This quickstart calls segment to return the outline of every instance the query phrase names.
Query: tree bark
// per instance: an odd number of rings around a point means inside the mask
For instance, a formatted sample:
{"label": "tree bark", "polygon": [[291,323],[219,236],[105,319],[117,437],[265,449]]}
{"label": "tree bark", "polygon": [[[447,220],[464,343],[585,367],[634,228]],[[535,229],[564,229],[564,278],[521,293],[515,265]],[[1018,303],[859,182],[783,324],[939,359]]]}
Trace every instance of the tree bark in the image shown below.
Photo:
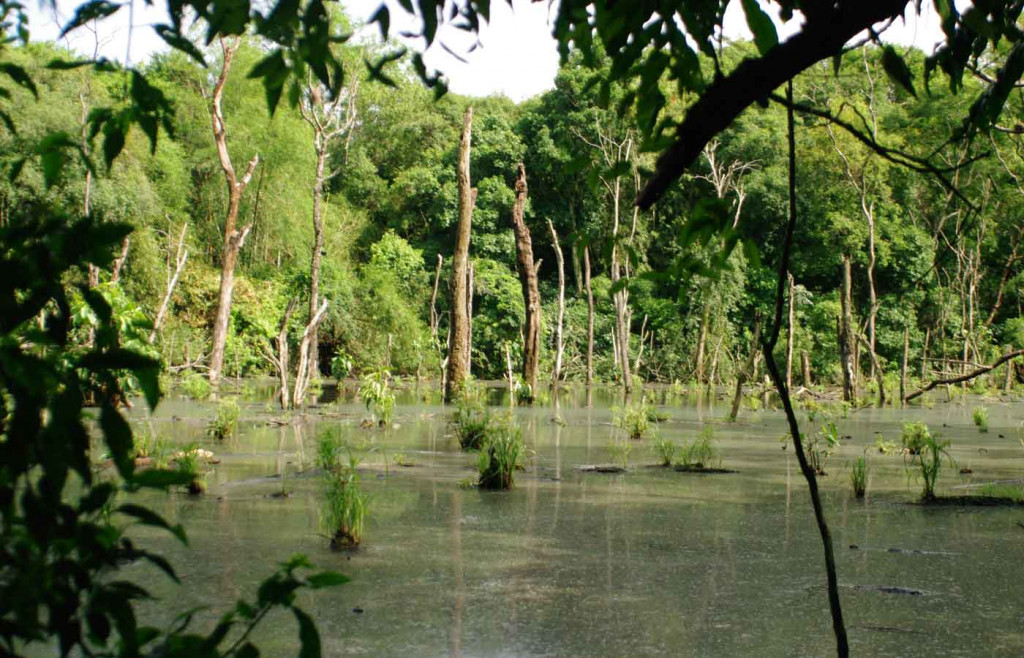
{"label": "tree bark", "polygon": [[126,262],[130,246],[130,236],[126,236],[123,241],[120,255],[115,260],[113,264],[111,276],[111,283],[117,283],[119,282],[122,270]]}
{"label": "tree bark", "polygon": [[289,359],[289,351],[287,331],[287,325],[297,303],[297,299],[293,297],[289,302],[280,324],[276,342],[278,357],[274,365],[278,368],[280,387],[280,402],[282,409],[289,409],[292,405],[288,381]]}
{"label": "tree bark", "polygon": [[525,319],[523,353],[523,381],[534,395],[537,390],[541,325],[541,304],[536,270],[534,264],[531,234],[523,216],[527,192],[527,184],[524,164],[519,163],[515,185],[515,196],[511,216],[511,223],[515,236],[517,269],[522,289],[525,309]]}
{"label": "tree bark", "polygon": [[801,354],[802,358],[802,383],[804,387],[808,388],[812,385],[810,365],[809,354],[807,350],[803,350]]}
{"label": "tree bark", "polygon": [[906,391],[908,369],[909,353],[909,326],[905,327],[903,353],[901,366],[900,387],[900,397],[901,401],[905,399]]}
{"label": "tree bark", "polygon": [[561,378],[562,363],[564,350],[563,337],[563,329],[565,309],[565,275],[564,258],[556,230],[551,220],[547,220],[557,261],[559,289],[558,300],[558,311],[555,335],[555,344],[556,352],[552,380],[553,386],[557,386]]}
{"label": "tree bark", "polygon": [[432,291],[430,306],[430,328],[432,337],[436,340],[438,333],[440,317],[436,305],[439,287],[441,271],[443,266],[443,257],[439,252],[437,255],[437,262],[435,272],[435,279]]}
{"label": "tree bark", "polygon": [[737,418],[742,396],[743,387],[748,377],[753,375],[754,371],[755,361],[759,352],[758,347],[760,340],[761,318],[760,311],[755,316],[750,353],[749,354],[745,368],[740,369],[737,373],[736,380],[736,385],[729,419],[734,422]]}
{"label": "tree bark", "polygon": [[1005,362],[1011,361],[1015,358],[1024,355],[1024,349],[1008,352],[991,364],[982,366],[973,371],[952,378],[931,380],[931,382],[922,388],[906,396],[905,401],[909,401],[927,392],[940,385],[949,385],[963,383],[990,372]]}
{"label": "tree bark", "polygon": [[296,376],[292,404],[296,406],[302,405],[311,380],[309,362],[309,348],[318,327],[324,318],[328,307],[328,300],[324,299],[320,306],[311,318],[305,329],[300,341],[299,352],[299,361]]}
{"label": "tree bark", "polygon": [[853,400],[855,396],[854,352],[856,348],[853,326],[852,307],[851,261],[848,255],[843,254],[841,269],[842,282],[841,301],[841,315],[839,331],[840,352],[842,375],[843,399],[848,402]]}
{"label": "tree bark", "polygon": [[586,363],[586,384],[588,387],[592,386],[594,370],[593,365],[595,310],[595,306],[591,278],[591,266],[589,252],[589,246],[585,245],[583,250],[584,270],[584,286],[586,291],[588,310],[587,344]]}
{"label": "tree bark", "polygon": [[211,112],[214,139],[221,167],[224,173],[228,192],[228,207],[225,220],[224,241],[222,251],[221,276],[213,328],[209,375],[210,382],[215,385],[219,382],[223,363],[234,285],[234,276],[239,252],[252,227],[251,223],[239,230],[237,224],[239,209],[242,196],[259,161],[258,153],[254,155],[241,178],[236,176],[227,147],[227,135],[222,106],[223,91],[231,66],[232,59],[240,44],[238,38],[231,44],[221,39],[223,58],[221,71],[214,88]]}
{"label": "tree bark", "polygon": [[[323,202],[325,179],[325,167],[328,154],[325,141],[321,141],[316,150],[316,161],[315,176],[313,188],[313,218],[314,238],[311,256],[309,300],[308,312],[311,319],[315,317],[319,304],[319,284],[324,237]],[[309,341],[309,369],[308,376],[310,380],[319,378],[319,350],[318,335],[315,330]]]}
{"label": "tree bark", "polygon": [[[1012,384],[1013,366],[1012,360],[1006,363],[1004,386],[1004,394],[1008,395],[1011,391]],[[1007,355],[1013,351],[1013,345],[1007,345],[1006,350]]]}
{"label": "tree bark", "polygon": [[793,350],[794,346],[795,314],[795,307],[794,294],[795,288],[794,279],[791,272],[788,277],[788,300],[786,362],[786,382],[787,388],[792,389]]}
{"label": "tree bark", "polygon": [[156,336],[164,318],[173,292],[179,279],[187,260],[188,255],[188,251],[185,247],[185,238],[188,225],[184,223],[180,234],[175,259],[175,268],[173,274],[169,275],[166,291],[153,323],[153,327],[149,336],[148,342],[151,344],[155,341]]}
{"label": "tree bark", "polygon": [[468,349],[469,329],[469,314],[467,304],[468,253],[470,244],[474,195],[470,180],[470,161],[472,118],[472,107],[468,107],[465,112],[458,156],[457,180],[458,184],[458,221],[452,265],[451,292],[452,303],[451,316],[452,338],[449,345],[448,367],[444,401],[451,403],[461,392],[468,375],[469,359]]}

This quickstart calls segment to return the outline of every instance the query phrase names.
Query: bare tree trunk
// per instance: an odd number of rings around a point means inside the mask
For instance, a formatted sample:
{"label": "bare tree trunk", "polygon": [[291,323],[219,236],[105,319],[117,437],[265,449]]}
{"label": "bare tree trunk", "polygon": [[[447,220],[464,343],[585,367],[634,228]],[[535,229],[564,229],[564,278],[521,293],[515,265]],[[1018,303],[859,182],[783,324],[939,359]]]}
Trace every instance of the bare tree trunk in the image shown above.
{"label": "bare tree trunk", "polygon": [[702,313],[696,350],[695,363],[695,380],[698,385],[703,384],[705,379],[705,370],[704,366],[707,337],[707,327],[710,317],[710,303],[705,299],[703,303]]}
{"label": "bare tree trunk", "polygon": [[436,341],[439,327],[439,321],[440,317],[436,307],[436,303],[439,289],[440,277],[443,264],[443,257],[439,252],[437,255],[437,262],[435,272],[435,279],[432,291],[430,306],[430,328],[432,336]]}
{"label": "bare tree trunk", "polygon": [[876,260],[875,249],[875,225],[872,205],[865,213],[868,221],[869,233],[869,259],[867,269],[867,275],[869,286],[868,341],[867,345],[871,358],[870,376],[874,378],[876,374],[875,370],[877,365],[876,348],[876,319],[878,306],[874,270]]}
{"label": "bare tree trunk", "polygon": [[788,277],[788,310],[786,360],[786,384],[788,389],[792,389],[793,351],[794,345],[795,317],[795,307],[794,296],[795,288],[794,279],[791,272]]}
{"label": "bare tree trunk", "polygon": [[472,356],[473,334],[473,311],[474,293],[475,289],[474,284],[474,279],[475,271],[474,264],[471,260],[467,265],[466,298],[467,320],[468,328],[465,347],[466,355],[466,376],[471,378],[472,372]]}
{"label": "bare tree trunk", "polygon": [[187,260],[188,255],[188,251],[185,247],[185,240],[188,224],[183,224],[176,252],[174,272],[169,277],[165,294],[154,321],[152,330],[149,337],[148,342],[152,344],[155,340],[158,331],[161,325],[167,310],[174,289]]}
{"label": "bare tree trunk", "polygon": [[900,400],[905,400],[906,390],[908,369],[909,353],[909,326],[905,327],[903,353],[901,366],[900,387]]}
{"label": "bare tree trunk", "polygon": [[927,377],[927,371],[928,355],[930,335],[930,327],[926,327],[926,330],[921,363],[921,373],[920,375],[922,381]]}
{"label": "bare tree trunk", "polygon": [[508,384],[509,398],[509,407],[515,407],[515,397],[514,374],[510,349],[510,345],[507,340],[504,344],[504,349],[506,361],[506,376]]}
{"label": "bare tree trunk", "polygon": [[802,358],[802,383],[804,387],[808,388],[812,385],[810,365],[809,354],[807,350],[803,350],[801,354]]}
{"label": "bare tree trunk", "polygon": [[841,306],[841,316],[839,334],[843,392],[843,399],[849,402],[855,398],[855,382],[854,361],[855,341],[852,314],[852,296],[851,263],[849,256],[845,254],[842,257],[841,273],[842,279]]}
{"label": "bare tree trunk", "polygon": [[595,306],[593,292],[591,282],[591,267],[589,253],[589,246],[584,246],[583,252],[584,268],[584,284],[586,292],[588,308],[587,346],[586,361],[586,384],[589,388],[593,383],[593,375],[594,371],[593,364]]}
{"label": "bare tree trunk", "polygon": [[251,222],[239,232],[237,222],[241,198],[259,161],[259,157],[256,153],[248,163],[246,170],[240,179],[236,176],[227,147],[227,135],[222,106],[223,90],[230,70],[232,59],[241,41],[236,38],[231,45],[221,38],[223,57],[222,68],[214,88],[211,112],[214,139],[221,167],[225,176],[229,199],[225,223],[224,243],[222,250],[221,277],[218,295],[218,303],[213,326],[209,374],[210,382],[216,385],[220,379],[229,322],[234,283],[234,275],[239,252],[252,226]]}
{"label": "bare tree trunk", "polygon": [[523,215],[527,192],[527,184],[524,164],[519,163],[515,185],[515,198],[511,215],[511,223],[515,236],[517,269],[522,289],[525,309],[525,319],[523,353],[523,379],[531,392],[536,393],[537,387],[540,341],[541,307],[537,275],[534,263],[530,230],[525,223]]}
{"label": "bare tree trunk", "polygon": [[111,278],[112,283],[119,283],[121,273],[127,258],[130,246],[130,236],[126,236],[123,241],[120,255],[115,260],[113,264]]}
{"label": "bare tree trunk", "polygon": [[563,329],[565,309],[565,277],[564,258],[555,227],[549,218],[547,221],[555,252],[558,269],[559,292],[558,299],[558,311],[555,335],[555,344],[556,350],[552,382],[556,388],[561,378],[562,361],[564,349],[563,340]]}
{"label": "bare tree trunk", "polygon": [[[1007,361],[1005,371],[1004,390],[1004,394],[1010,394],[1012,386],[1013,364],[1013,361]],[[1007,345],[1005,350],[1006,354],[1013,353],[1013,345]]]}
{"label": "bare tree trunk", "polygon": [[451,320],[452,336],[449,346],[448,366],[445,393],[445,402],[452,402],[461,392],[468,375],[469,361],[469,314],[466,302],[467,296],[468,253],[470,244],[472,215],[475,194],[471,187],[470,172],[470,161],[472,118],[472,107],[466,108],[458,155],[457,179],[458,183],[458,223],[452,264],[451,293]]}
{"label": "bare tree trunk", "polygon": [[868,339],[862,335],[858,335],[858,337],[868,350],[868,352],[871,362],[871,371],[874,375],[878,389],[878,407],[884,407],[886,399],[884,385],[884,374],[876,355],[870,347]]}
{"label": "bare tree trunk", "polygon": [[297,298],[291,298],[279,325],[279,329],[276,339],[276,355],[272,348],[264,347],[264,353],[267,358],[274,366],[278,373],[280,389],[279,400],[282,409],[287,409],[291,407],[290,393],[288,384],[289,352],[287,332],[287,325],[297,303]]}
{"label": "bare tree trunk", "polygon": [[906,396],[905,401],[909,401],[940,385],[947,386],[960,383],[964,383],[977,377],[988,373],[995,369],[1002,364],[1020,356],[1024,355],[1024,350],[1009,351],[991,364],[982,366],[973,371],[949,378],[934,380],[922,388]]}
{"label": "bare tree trunk", "polygon": [[1017,260],[1022,237],[1024,237],[1024,225],[1018,231],[1016,238],[1013,243],[1011,253],[1004,266],[997,288],[996,298],[985,321],[985,327],[991,326],[994,321],[1001,306],[1004,296],[1005,287],[1011,275],[1013,266]]}
{"label": "bare tree trunk", "polygon": [[318,309],[311,318],[300,341],[298,366],[296,376],[292,404],[298,406],[302,405],[311,380],[309,362],[309,351],[310,345],[319,325],[324,319],[328,306],[328,300],[324,299]]}
{"label": "bare tree trunk", "polygon": [[[311,257],[310,272],[309,306],[308,311],[310,320],[315,316],[319,305],[319,284],[324,238],[323,202],[325,179],[325,165],[328,154],[325,143],[321,140],[317,145],[316,153],[317,157],[313,190],[313,218],[314,238]],[[318,335],[314,331],[309,344],[309,366],[308,379],[319,379],[319,349]]]}
{"label": "bare tree trunk", "polygon": [[639,345],[638,352],[635,359],[633,367],[633,371],[638,377],[641,366],[646,337],[646,327],[648,320],[648,315],[645,314],[641,325]]}
{"label": "bare tree trunk", "polygon": [[732,422],[737,419],[742,396],[743,387],[748,377],[753,375],[756,361],[759,351],[758,347],[760,340],[761,316],[759,311],[755,317],[750,351],[745,368],[739,368],[736,377],[736,384],[732,406],[729,418]]}

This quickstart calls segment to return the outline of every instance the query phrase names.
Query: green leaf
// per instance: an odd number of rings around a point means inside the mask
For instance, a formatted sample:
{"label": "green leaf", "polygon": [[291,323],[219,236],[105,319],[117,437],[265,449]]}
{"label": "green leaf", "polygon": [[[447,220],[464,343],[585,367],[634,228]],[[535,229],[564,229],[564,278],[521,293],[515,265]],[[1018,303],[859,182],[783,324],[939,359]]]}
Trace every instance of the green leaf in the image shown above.
{"label": "green leaf", "polygon": [[373,14],[369,20],[369,23],[378,23],[382,40],[386,42],[387,40],[390,27],[390,15],[386,4],[382,3],[381,4],[377,11]]}
{"label": "green leaf", "polygon": [[180,580],[169,561],[160,555],[141,550],[134,552],[138,558],[148,561],[165,573],[175,583],[180,584]]}
{"label": "green leaf", "polygon": [[58,38],[61,39],[73,30],[91,21],[105,18],[117,12],[123,5],[111,3],[106,0],[94,0],[83,5],[79,6],[74,17],[62,30]]}
{"label": "green leaf", "polygon": [[183,544],[187,545],[188,541],[183,526],[179,525],[172,526],[158,514],[147,508],[136,504],[127,503],[118,507],[116,511],[121,514],[135,518],[140,524],[164,529],[168,531],[180,540]]}
{"label": "green leaf", "polygon": [[177,470],[159,469],[147,469],[135,473],[132,479],[131,483],[134,488],[145,488],[166,489],[172,486],[183,486],[188,484],[192,481],[193,477],[189,474]]}
{"label": "green leaf", "polygon": [[742,0],[742,5],[746,18],[747,24],[753,35],[755,44],[760,54],[764,55],[769,50],[778,44],[778,37],[776,29],[770,17],[761,8],[756,0]]}
{"label": "green leaf", "polygon": [[912,74],[904,59],[890,46],[885,46],[883,50],[882,61],[883,67],[887,74],[893,81],[901,86],[916,98],[917,95],[913,85]]}
{"label": "green leaf", "polygon": [[45,68],[51,70],[71,70],[94,64],[94,60],[77,60],[55,59],[46,64]]}
{"label": "green leaf", "polygon": [[339,586],[351,582],[349,578],[336,572],[325,571],[307,577],[307,581],[312,589],[318,589]]}
{"label": "green leaf", "polygon": [[182,35],[179,31],[168,25],[157,25],[154,29],[159,36],[172,48],[185,53],[205,68],[207,64],[200,50],[189,39]]}
{"label": "green leaf", "polygon": [[321,647],[320,638],[317,630],[315,624],[309,616],[299,608],[291,608],[299,624],[299,637],[301,645],[299,654],[299,658],[320,658],[321,654]]}
{"label": "green leaf", "polygon": [[104,138],[103,149],[105,162],[108,169],[111,167],[113,162],[123,149],[126,139],[125,131],[121,126],[115,123],[107,123],[104,129]]}
{"label": "green leaf", "polygon": [[131,480],[134,469],[133,461],[131,454],[133,443],[131,429],[121,414],[109,403],[105,403],[102,408],[100,418],[100,425],[106,442],[109,448],[114,462],[121,476],[127,480]]}
{"label": "green leaf", "polygon": [[31,92],[36,99],[38,99],[38,92],[34,82],[22,67],[9,62],[0,62],[0,72],[2,72],[12,79],[15,83]]}

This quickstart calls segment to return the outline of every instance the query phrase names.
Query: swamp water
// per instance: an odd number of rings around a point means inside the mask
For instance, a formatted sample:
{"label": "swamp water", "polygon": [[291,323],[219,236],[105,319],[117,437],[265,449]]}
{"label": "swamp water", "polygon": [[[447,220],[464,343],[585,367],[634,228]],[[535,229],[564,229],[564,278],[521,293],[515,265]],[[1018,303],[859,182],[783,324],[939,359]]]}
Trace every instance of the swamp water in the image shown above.
{"label": "swamp water", "polygon": [[[270,389],[250,390],[241,399],[242,417],[236,437],[220,442],[206,439],[204,428],[217,406],[169,396],[151,416],[138,404],[131,420],[177,446],[195,442],[217,454],[205,496],[145,494],[144,502],[189,530],[190,546],[182,547],[165,534],[138,528],[132,536],[169,557],[183,580],[178,587],[144,564],[130,566],[127,575],[145,582],[162,601],[142,610],[150,622],[169,623],[174,612],[209,605],[196,623],[205,627],[241,597],[253,598],[259,581],[291,554],[304,552],[319,569],[337,570],[353,580],[340,588],[301,594],[301,604],[317,619],[326,656],[834,656],[821,550],[807,493],[792,447],[781,449],[785,425],[781,411],[744,409],[737,423],[726,422],[727,400],[686,400],[657,392],[657,412],[669,415],[656,432],[677,442],[691,441],[710,424],[727,474],[691,474],[657,468],[647,443],[634,442],[628,472],[620,474],[584,473],[577,466],[611,462],[606,447],[623,432],[612,425],[615,391],[597,391],[590,410],[580,389],[562,392],[557,412],[550,404],[514,411],[533,459],[510,493],[461,488],[460,481],[475,480],[474,457],[461,452],[448,423],[451,412],[421,390],[400,393],[392,431],[361,429],[365,412],[351,390],[290,417],[269,411]],[[1024,478],[1024,452],[1017,438],[1024,402],[970,399],[905,410],[864,409],[835,420],[845,439],[819,482],[835,545],[842,598],[853,656],[1021,656],[1024,652],[1024,507],[919,507],[920,482],[907,480],[902,456],[883,456],[870,447],[867,499],[853,498],[849,467],[879,436],[898,442],[902,422],[922,419],[943,439],[950,439],[957,468],[943,468],[937,488],[941,496],[976,492],[979,484]],[[323,432],[334,432],[362,452],[361,487],[371,496],[364,543],[357,552],[332,552],[317,530],[321,482],[315,471],[316,437]],[[280,613],[261,626],[254,636],[267,656],[295,656],[298,644],[294,618]],[[979,433],[970,419],[973,405],[989,407],[989,433]],[[800,414],[805,434],[816,429]],[[508,409],[495,399],[495,414]]]}

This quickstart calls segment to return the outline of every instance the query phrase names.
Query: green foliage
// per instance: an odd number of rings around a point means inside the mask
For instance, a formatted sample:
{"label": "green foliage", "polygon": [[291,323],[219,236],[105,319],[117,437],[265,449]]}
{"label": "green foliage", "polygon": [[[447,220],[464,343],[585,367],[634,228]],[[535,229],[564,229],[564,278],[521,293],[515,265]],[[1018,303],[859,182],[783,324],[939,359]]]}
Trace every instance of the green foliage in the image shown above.
{"label": "green foliage", "polygon": [[985,407],[975,407],[972,413],[973,421],[980,433],[988,433],[988,409]]}
{"label": "green foliage", "polygon": [[338,550],[355,547],[361,544],[368,511],[368,496],[360,489],[357,468],[360,460],[349,448],[343,456],[344,447],[334,435],[321,435],[318,440],[317,461],[322,471],[324,502],[320,510],[319,519],[319,531],[330,539],[331,549]]}
{"label": "green foliage", "polygon": [[902,450],[895,442],[886,440],[882,437],[878,436],[875,441],[874,446],[881,455],[891,455],[896,454]]}
{"label": "green foliage", "polygon": [[808,463],[818,476],[827,475],[825,468],[828,460],[839,446],[840,440],[838,429],[834,422],[829,422],[821,427],[819,431],[810,437],[804,437],[804,448]]}
{"label": "green foliage", "polygon": [[652,430],[652,422],[656,422],[653,417],[653,409],[644,396],[638,403],[630,403],[624,409],[613,408],[613,424],[627,432],[629,438],[633,440],[641,440],[647,437]]}
{"label": "green foliage", "polygon": [[470,389],[466,389],[456,402],[456,409],[453,419],[455,434],[462,449],[467,450],[479,450],[486,441],[491,428],[491,417],[484,403],[481,395],[473,393]]}
{"label": "green foliage", "polygon": [[692,442],[684,446],[681,452],[680,464],[685,469],[700,470],[721,468],[721,458],[714,446],[714,434],[712,426],[706,426],[702,431],[699,437]]}
{"label": "green foliage", "polygon": [[939,441],[929,433],[920,434],[919,451],[905,456],[905,467],[909,476],[920,478],[923,484],[922,500],[927,502],[935,500],[935,485],[941,470],[944,459],[948,462],[949,466],[955,468],[955,463],[947,451],[950,441]]}
{"label": "green foliage", "polygon": [[148,427],[133,433],[133,457],[136,459],[148,459],[154,462],[158,466],[166,464],[166,458],[170,450],[170,445],[168,441],[162,437],[155,435]]}
{"label": "green foliage", "polygon": [[206,490],[205,473],[200,464],[199,446],[193,443],[185,447],[175,458],[175,466],[177,472],[185,483],[187,491],[193,495],[202,495]]}
{"label": "green foliage", "polygon": [[486,440],[480,448],[477,467],[479,475],[478,486],[484,489],[508,490],[514,488],[515,470],[524,467],[527,452],[519,426],[510,421],[497,423],[488,431]]}
{"label": "green foliage", "polygon": [[236,397],[222,399],[218,404],[216,416],[206,425],[206,433],[208,437],[218,440],[222,440],[234,436],[236,433],[240,412]]}
{"label": "green foliage", "polygon": [[655,437],[651,442],[651,448],[657,457],[660,465],[667,467],[672,466],[675,455],[680,451],[679,445],[670,439]]}
{"label": "green foliage", "polygon": [[330,369],[331,375],[336,381],[340,382],[348,376],[352,371],[354,363],[350,355],[344,352],[339,352],[331,358],[330,365]]}
{"label": "green foliage", "polygon": [[901,443],[905,452],[911,455],[916,455],[920,454],[929,441],[933,441],[933,438],[926,424],[919,421],[911,421],[903,424],[901,436]]}
{"label": "green foliage", "polygon": [[395,400],[395,396],[390,387],[391,374],[388,370],[383,368],[364,375],[358,394],[372,418],[372,422],[383,427],[389,427],[392,422]]}
{"label": "green foliage", "polygon": [[613,463],[623,469],[627,469],[629,465],[629,460],[632,449],[632,444],[627,440],[615,439],[605,447],[610,459]]}
{"label": "green foliage", "polygon": [[196,373],[192,373],[180,382],[184,392],[189,398],[199,401],[204,400],[209,397],[212,391],[212,387],[206,377]]}
{"label": "green foliage", "polygon": [[866,456],[861,456],[854,463],[851,472],[851,484],[856,498],[864,498],[867,486],[867,480],[868,464]]}

